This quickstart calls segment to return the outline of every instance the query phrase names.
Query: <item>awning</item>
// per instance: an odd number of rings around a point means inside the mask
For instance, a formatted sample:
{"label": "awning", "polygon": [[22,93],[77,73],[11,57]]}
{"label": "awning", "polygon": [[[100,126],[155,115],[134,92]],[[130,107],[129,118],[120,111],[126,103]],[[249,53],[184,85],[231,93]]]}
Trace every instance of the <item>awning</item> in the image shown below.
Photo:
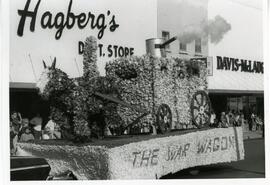
{"label": "awning", "polygon": [[9,88],[16,89],[37,89],[36,84],[37,83],[31,83],[17,82],[10,82],[9,84]]}

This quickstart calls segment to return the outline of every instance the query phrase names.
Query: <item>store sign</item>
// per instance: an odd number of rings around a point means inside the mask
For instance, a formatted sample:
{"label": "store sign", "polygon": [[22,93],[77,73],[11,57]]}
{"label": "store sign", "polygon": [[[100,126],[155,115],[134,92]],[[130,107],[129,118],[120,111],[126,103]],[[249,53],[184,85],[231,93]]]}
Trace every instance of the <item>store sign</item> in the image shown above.
{"label": "store sign", "polygon": [[98,33],[97,38],[100,39],[104,36],[105,30],[109,30],[110,32],[114,32],[119,26],[116,21],[115,15],[111,15],[111,11],[109,9],[106,14],[100,14],[96,15],[90,12],[85,13],[85,12],[80,13],[76,15],[76,14],[72,12],[72,0],[69,3],[67,12],[59,12],[54,16],[50,11],[42,12],[38,12],[41,0],[39,0],[35,6],[34,10],[29,10],[31,0],[27,0],[24,9],[17,10],[20,17],[20,19],[17,31],[18,36],[23,36],[25,25],[26,20],[30,20],[30,31],[33,32],[35,31],[37,14],[40,13],[42,14],[40,21],[40,25],[42,29],[56,29],[55,37],[56,41],[60,39],[65,29],[71,29],[76,25],[79,29],[83,29],[87,27],[91,29],[97,29]]}
{"label": "store sign", "polygon": [[217,60],[217,70],[222,70],[237,71],[253,73],[264,73],[264,69],[263,62],[258,61],[254,61],[242,59],[226,57],[217,56],[216,58]]}
{"label": "store sign", "polygon": [[193,58],[190,60],[195,61],[202,61],[206,64],[207,68],[207,76],[213,76],[213,57],[209,57],[210,56],[206,57],[199,57]]}
{"label": "store sign", "polygon": [[56,67],[66,72],[71,78],[80,77],[83,73],[83,55],[85,40],[90,36],[97,38],[97,66],[101,76],[106,74],[105,66],[107,62],[119,57],[128,57],[134,55],[139,56],[145,54],[145,40],[149,38],[153,37],[157,34],[156,25],[156,21],[151,21],[157,19],[156,4],[156,0],[136,1],[119,0],[115,1],[103,0],[49,0],[11,0],[10,3],[10,51],[10,81],[15,82],[24,82],[35,83],[43,71],[42,59],[50,64],[53,58],[57,57],[57,65]]}
{"label": "store sign", "polygon": [[[32,0],[27,0],[24,9],[19,9],[18,14],[20,18],[17,31],[17,35],[21,37],[23,36],[24,30],[28,30],[25,26],[25,22],[29,20],[30,22],[29,31],[34,32],[36,28],[37,16],[38,13],[41,13],[40,26],[43,29],[56,29],[55,36],[56,41],[60,39],[65,30],[70,30],[76,27],[80,29],[84,29],[86,28],[94,30],[98,30],[97,38],[102,39],[106,30],[113,32],[120,26],[116,21],[115,15],[111,15],[111,11],[108,9],[106,14],[101,13],[99,14],[95,14],[91,12],[83,12],[76,14],[72,12],[72,0],[69,1],[67,12],[57,12],[54,17],[52,11],[38,12],[41,1],[42,0],[38,0],[33,10],[28,9]],[[105,46],[99,43],[98,48],[99,57],[123,57],[130,56],[134,54],[134,49],[135,48],[108,44],[110,45]],[[83,54],[84,43],[80,40],[78,43],[78,50],[80,55]]]}
{"label": "store sign", "polygon": [[[99,43],[98,46],[98,56],[100,57],[104,57],[106,56],[110,58],[111,57],[115,57],[115,58],[119,57],[123,57],[132,56],[134,53],[134,48],[132,47],[127,47],[123,46],[115,45],[110,44],[106,46],[106,45]],[[78,43],[78,51],[79,55],[82,55],[84,51],[84,42],[80,41]]]}

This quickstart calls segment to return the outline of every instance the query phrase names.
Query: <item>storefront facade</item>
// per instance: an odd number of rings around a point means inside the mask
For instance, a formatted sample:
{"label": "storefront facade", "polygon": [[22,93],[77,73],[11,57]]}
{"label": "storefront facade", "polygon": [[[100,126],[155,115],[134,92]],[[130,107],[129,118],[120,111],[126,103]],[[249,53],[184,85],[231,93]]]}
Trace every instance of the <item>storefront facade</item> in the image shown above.
{"label": "storefront facade", "polygon": [[[105,75],[105,66],[106,62],[115,58],[134,55],[141,55],[145,54],[145,40],[151,38],[157,37],[157,5],[156,0],[145,0],[134,1],[118,0],[114,1],[102,0],[91,1],[77,0],[58,0],[57,2],[52,0],[26,0],[18,1],[12,0],[10,3],[10,62],[10,111],[17,111],[21,112],[23,117],[31,118],[37,112],[43,112],[42,117],[47,118],[49,113],[43,109],[50,108],[41,99],[36,88],[36,83],[40,75],[44,69],[42,61],[44,60],[49,67],[54,57],[57,58],[56,67],[64,71],[71,77],[78,77],[82,75],[83,71],[83,43],[87,37],[92,36],[97,37],[98,50],[97,54],[98,58],[98,68],[101,75]],[[40,103],[45,106],[39,107]]]}
{"label": "storefront facade", "polygon": [[[167,48],[167,55],[175,57],[175,56],[185,58],[207,57],[208,73],[208,84],[209,96],[214,110],[218,116],[223,112],[230,111],[241,112],[242,110],[247,120],[252,112],[263,118],[264,114],[264,109],[263,60],[263,54],[262,9],[258,7],[248,6],[235,2],[223,0],[218,1],[210,0],[194,1],[174,0],[169,3],[159,0],[158,3],[158,36],[166,38],[177,35],[191,25],[195,31],[200,26],[201,22],[215,20],[216,16],[222,17],[227,23],[228,31],[221,36],[219,41],[213,43],[210,36],[204,36],[199,39],[195,37],[191,42],[183,45],[180,39]],[[227,25],[220,25],[220,29]],[[172,11],[167,11],[169,9]]]}
{"label": "storefront facade", "polygon": [[212,67],[213,74],[208,77],[210,97],[212,101],[213,107],[218,112],[230,110],[239,111],[243,111],[246,119],[250,119],[250,114],[254,113],[263,119],[264,113],[264,85],[263,80],[264,76],[263,55],[263,27],[262,8],[251,6],[245,6],[236,2],[222,0],[220,1],[209,1],[208,6],[208,15],[209,19],[219,14],[231,24],[231,29],[218,44],[209,43],[208,47],[209,51],[208,55],[212,57],[213,66]]}
{"label": "storefront facade", "polygon": [[[146,0],[133,1],[119,0],[111,2],[107,0],[85,1],[60,0],[56,2],[52,0],[19,1],[11,0],[10,5],[10,87],[11,108],[21,112],[24,105],[31,101],[31,93],[37,94],[35,84],[43,69],[42,60],[46,61],[49,66],[52,62],[53,57],[57,58],[57,67],[63,70],[72,77],[82,76],[82,52],[84,39],[91,35],[98,37],[98,67],[101,75],[105,74],[104,67],[107,61],[120,56],[141,55],[146,54],[145,40],[151,38],[163,38],[167,39],[181,34],[185,31],[196,31],[204,21],[214,20],[217,15],[225,19],[230,27],[218,42],[213,43],[207,35],[186,41],[180,39],[170,44],[166,49],[168,57],[194,58],[199,57],[207,57],[208,71],[208,89],[213,108],[218,115],[223,111],[232,110],[243,111],[247,118],[252,111],[263,117],[263,104],[264,100],[263,87],[263,67],[262,10],[224,0],[217,1],[211,0],[172,0],[168,1],[158,0]],[[18,105],[16,98],[21,93],[26,94],[25,102]],[[25,16],[27,11],[32,13],[33,17]],[[73,19],[76,23],[71,24]],[[30,115],[32,113],[24,113]]]}

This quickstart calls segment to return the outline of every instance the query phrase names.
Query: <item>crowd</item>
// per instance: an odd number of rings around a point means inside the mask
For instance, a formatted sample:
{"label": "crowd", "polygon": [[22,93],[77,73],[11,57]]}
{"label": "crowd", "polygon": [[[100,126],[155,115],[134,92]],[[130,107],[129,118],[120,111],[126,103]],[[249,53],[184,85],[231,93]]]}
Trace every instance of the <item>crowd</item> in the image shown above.
{"label": "crowd", "polygon": [[[60,139],[66,136],[64,132],[62,133],[60,128],[58,124],[56,123],[49,116],[49,120],[44,126],[42,117],[38,114],[31,119],[26,118],[22,118],[21,113],[13,111],[10,117],[10,143],[11,155],[14,155],[16,152],[16,144],[18,141],[23,142],[34,140]],[[240,126],[245,127],[247,124],[249,131],[260,130],[264,130],[264,125],[262,119],[254,113],[251,113],[249,116],[245,117],[242,111],[237,111],[231,110],[233,111],[222,112],[220,118],[218,118],[212,109],[210,119],[210,126],[212,127],[223,128],[235,126]]]}
{"label": "crowd", "polygon": [[16,152],[16,144],[18,141],[23,142],[34,140],[39,140],[44,139],[42,140],[51,139],[61,139],[61,134],[59,126],[51,119],[47,122],[45,126],[43,126],[43,120],[40,114],[36,114],[33,118],[29,120],[29,118],[23,118],[21,114],[18,112],[14,111],[11,113],[10,120],[10,152],[13,156]]}
{"label": "crowd", "polygon": [[212,127],[216,127],[220,128],[221,127],[223,128],[235,126],[240,126],[245,127],[245,125],[248,125],[248,130],[253,131],[259,130],[263,130],[263,123],[262,119],[253,112],[249,113],[251,114],[245,117],[242,111],[229,110],[225,112],[221,112],[221,115],[219,119],[217,117],[214,111],[212,109],[210,119],[210,126]]}

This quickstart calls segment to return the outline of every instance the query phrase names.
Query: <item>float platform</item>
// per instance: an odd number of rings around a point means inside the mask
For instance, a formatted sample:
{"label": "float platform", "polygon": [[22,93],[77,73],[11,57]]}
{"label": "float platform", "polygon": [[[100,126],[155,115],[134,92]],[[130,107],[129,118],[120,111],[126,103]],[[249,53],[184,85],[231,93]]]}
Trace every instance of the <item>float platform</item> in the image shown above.
{"label": "float platform", "polygon": [[78,145],[65,141],[58,141],[52,140],[48,141],[38,141],[30,143],[18,143],[18,147],[21,155],[27,155],[45,158],[51,167],[50,175],[56,176],[70,170],[80,180],[122,179],[155,179],[170,173],[173,173],[190,167],[243,160],[244,158],[243,132],[241,127],[230,127],[228,128],[219,128],[182,131],[176,131],[162,135],[147,135],[127,136],[113,137],[95,141],[91,143]]}

